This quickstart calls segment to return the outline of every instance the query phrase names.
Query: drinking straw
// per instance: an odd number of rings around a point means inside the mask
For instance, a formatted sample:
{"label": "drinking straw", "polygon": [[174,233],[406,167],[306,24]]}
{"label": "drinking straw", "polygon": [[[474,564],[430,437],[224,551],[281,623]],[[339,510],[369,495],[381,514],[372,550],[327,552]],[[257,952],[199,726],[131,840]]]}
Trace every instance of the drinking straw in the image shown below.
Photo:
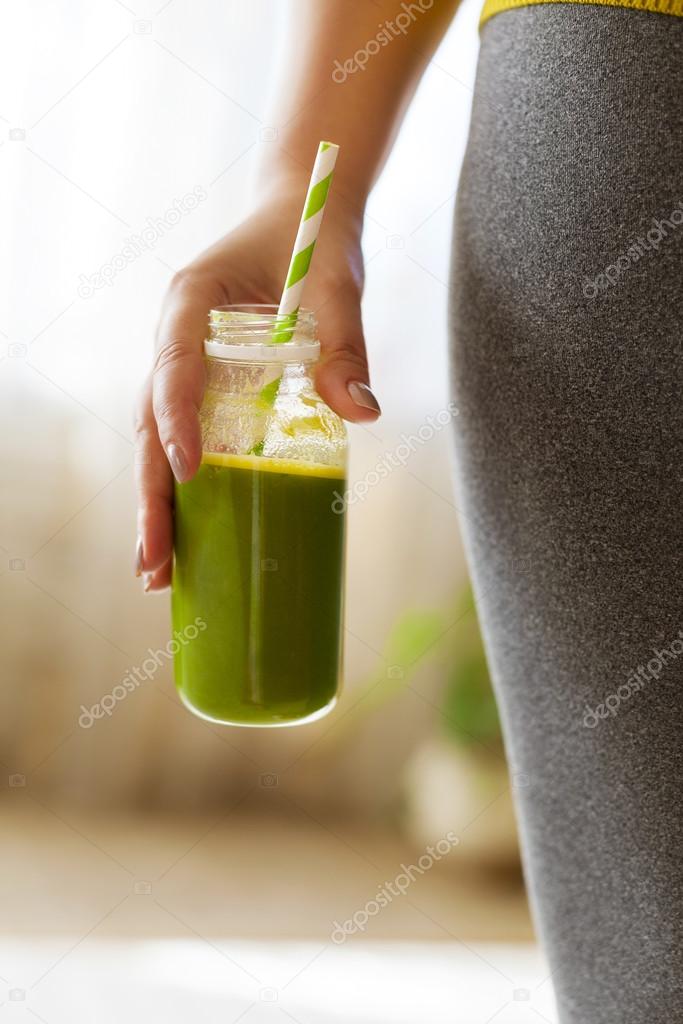
{"label": "drinking straw", "polygon": [[[284,287],[271,337],[272,343],[286,343],[292,339],[297,321],[301,298],[321,224],[339,149],[337,144],[321,141],[318,148],[298,229]],[[279,376],[268,383],[260,390],[260,398],[266,407],[273,408],[283,379]],[[265,436],[249,450],[249,454],[263,456]],[[266,435],[272,424],[268,423],[266,430]]]}
{"label": "drinking straw", "polygon": [[339,149],[338,145],[328,142],[320,141],[293,250],[284,288],[278,309],[277,325],[272,340],[277,343],[287,342],[293,337],[302,295],[323,216]]}

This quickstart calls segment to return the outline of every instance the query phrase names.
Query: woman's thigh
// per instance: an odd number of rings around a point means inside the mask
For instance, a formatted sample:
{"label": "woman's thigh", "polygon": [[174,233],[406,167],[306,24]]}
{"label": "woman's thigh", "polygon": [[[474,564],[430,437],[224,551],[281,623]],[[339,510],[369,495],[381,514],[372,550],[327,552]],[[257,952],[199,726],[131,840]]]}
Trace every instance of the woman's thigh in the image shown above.
{"label": "woman's thigh", "polygon": [[457,203],[451,315],[458,471],[464,533],[510,758],[529,783],[520,791],[519,812],[526,871],[538,926],[550,961],[563,1024],[669,1024],[683,1020],[683,607],[682,456],[683,198],[683,19],[620,9],[563,5],[533,6],[497,16],[484,27],[470,137]]}

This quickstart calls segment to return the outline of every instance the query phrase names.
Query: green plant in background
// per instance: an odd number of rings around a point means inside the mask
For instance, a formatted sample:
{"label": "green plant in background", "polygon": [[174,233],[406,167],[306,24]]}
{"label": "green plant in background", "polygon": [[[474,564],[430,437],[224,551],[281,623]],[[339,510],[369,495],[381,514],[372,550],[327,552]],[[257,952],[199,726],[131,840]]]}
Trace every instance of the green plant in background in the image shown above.
{"label": "green plant in background", "polygon": [[[363,683],[358,699],[317,747],[318,756],[357,738],[357,726],[411,688],[417,695],[416,677],[427,667],[419,696],[435,709],[432,733],[425,735],[424,725],[415,731],[413,739],[401,732],[401,748],[390,757],[393,775],[368,794],[369,805],[377,808],[413,844],[420,848],[451,830],[469,829],[456,865],[519,872],[519,858],[510,788],[497,709],[490,681],[471,588],[466,585],[454,601],[441,609],[415,609],[404,612],[389,632],[382,653],[382,666]],[[406,725],[399,713],[400,726]],[[482,813],[491,806],[492,814]]]}
{"label": "green plant in background", "polygon": [[491,745],[501,744],[501,734],[499,716],[486,661],[478,620],[469,585],[460,603],[460,614],[453,625],[453,635],[449,645],[452,651],[442,706],[444,727],[448,735],[457,742],[463,744],[475,742]]}
{"label": "green plant in background", "polygon": [[[467,584],[452,608],[444,610],[417,610],[405,612],[390,631],[383,653],[386,667],[369,678],[362,689],[356,710],[365,717],[395,698],[409,686],[413,678],[428,660],[436,659],[444,665],[445,683],[440,706],[442,727],[453,742],[464,745],[473,743],[497,748],[502,743],[498,713],[489,675],[471,589]],[[351,728],[351,720],[358,722],[354,713],[335,730],[337,741]]]}
{"label": "green plant in background", "polygon": [[383,657],[386,666],[370,677],[362,688],[361,702],[364,714],[368,714],[387,703],[404,690],[426,659],[435,654],[447,628],[447,618],[442,612],[420,610],[407,613],[400,618],[391,630],[384,648]]}

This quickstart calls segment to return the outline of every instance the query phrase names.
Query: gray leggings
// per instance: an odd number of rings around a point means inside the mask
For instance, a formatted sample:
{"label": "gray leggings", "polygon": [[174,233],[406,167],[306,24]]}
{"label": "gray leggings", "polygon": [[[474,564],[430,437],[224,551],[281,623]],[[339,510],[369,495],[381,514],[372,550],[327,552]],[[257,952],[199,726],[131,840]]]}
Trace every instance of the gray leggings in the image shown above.
{"label": "gray leggings", "polygon": [[683,654],[682,414],[683,250],[683,19],[617,8],[561,5],[533,6],[496,16],[484,27],[470,134],[457,203],[451,311],[459,503],[475,591],[512,769],[526,779],[517,800],[525,869],[538,932],[549,960],[562,1024],[672,1024],[683,1021]]}

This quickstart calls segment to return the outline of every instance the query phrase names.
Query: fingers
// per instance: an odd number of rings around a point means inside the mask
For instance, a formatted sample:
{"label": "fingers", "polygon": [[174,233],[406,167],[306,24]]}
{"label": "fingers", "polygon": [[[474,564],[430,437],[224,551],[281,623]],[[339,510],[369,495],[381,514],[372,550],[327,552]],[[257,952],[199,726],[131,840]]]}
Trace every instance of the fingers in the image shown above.
{"label": "fingers", "polygon": [[157,336],[157,352],[152,375],[152,403],[159,439],[175,477],[180,483],[189,480],[197,470],[201,457],[201,435],[198,415],[204,388],[203,342],[206,336],[208,312],[213,305],[220,304],[216,286],[204,277],[187,272],[176,279],[165,302]]}
{"label": "fingers", "polygon": [[198,414],[204,387],[203,342],[206,335],[207,314],[212,305],[220,305],[222,296],[210,279],[187,272],[176,278],[165,301],[157,335],[156,356],[153,369],[142,396],[136,422],[136,482],[138,497],[138,538],[136,554],[136,573],[144,577],[145,591],[160,590],[169,585],[172,571],[173,526],[173,474],[180,483],[189,480],[197,470],[201,457],[201,435]]}
{"label": "fingers", "polygon": [[212,306],[221,304],[224,293],[209,278],[187,272],[176,278],[165,301],[158,332],[154,367],[141,396],[136,416],[136,485],[138,501],[138,536],[136,550],[136,575],[143,576],[145,591],[159,590],[168,586],[171,580],[173,540],[173,473],[180,482],[190,479],[195,473],[201,458],[201,436],[198,415],[204,386],[203,343],[206,333],[207,313]]}
{"label": "fingers", "polygon": [[382,411],[369,385],[369,374],[361,316],[360,293],[351,280],[348,285],[338,288],[325,303],[316,309],[321,343],[321,362],[316,377],[316,387],[323,400],[344,419],[354,422],[367,422],[377,419]]}
{"label": "fingers", "polygon": [[172,553],[172,519],[173,479],[168,462],[160,442],[152,408],[152,382],[149,378],[140,399],[136,415],[135,475],[138,507],[137,518],[138,537],[136,555],[136,575],[145,577],[145,589],[157,589],[157,583],[164,578],[163,570],[170,565]]}
{"label": "fingers", "polygon": [[145,592],[154,592],[166,589],[171,585],[172,575],[173,560],[171,557],[161,568],[151,573],[145,574],[144,585]]}

